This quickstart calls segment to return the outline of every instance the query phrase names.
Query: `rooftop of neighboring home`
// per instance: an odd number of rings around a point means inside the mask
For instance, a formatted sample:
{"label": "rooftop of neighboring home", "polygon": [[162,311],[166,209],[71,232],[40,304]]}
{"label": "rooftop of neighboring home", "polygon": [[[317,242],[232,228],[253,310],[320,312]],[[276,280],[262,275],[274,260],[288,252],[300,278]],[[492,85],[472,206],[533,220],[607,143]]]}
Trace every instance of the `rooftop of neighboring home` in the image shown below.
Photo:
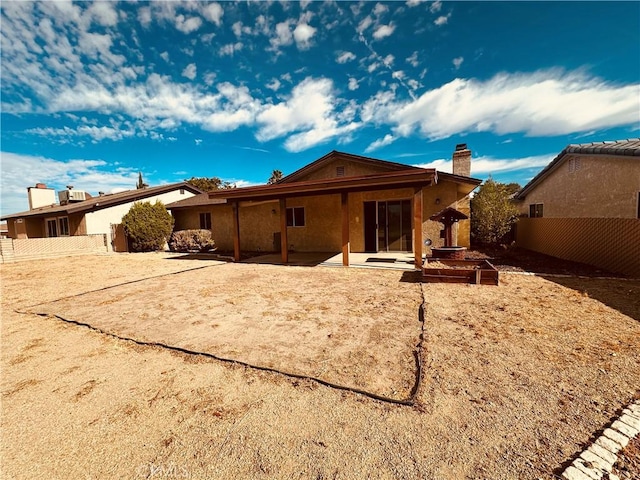
{"label": "rooftop of neighboring home", "polygon": [[521,200],[539,183],[553,171],[567,156],[575,154],[611,156],[620,156],[633,157],[640,160],[640,138],[632,138],[632,139],[586,143],[582,144],[571,144],[566,147],[542,170],[518,192],[514,195],[513,199]]}
{"label": "rooftop of neighboring home", "polygon": [[196,195],[203,194],[201,190],[186,182],[176,183],[112,193],[99,192],[98,196],[93,196],[82,190],[74,190],[72,186],[68,186],[66,190],[58,192],[60,203],[56,203],[55,190],[48,188],[45,184],[39,183],[34,187],[28,187],[30,210],[2,216],[2,220],[31,217],[44,216],[55,214],[68,214],[94,211],[129,202],[136,201],[181,189],[188,191]]}

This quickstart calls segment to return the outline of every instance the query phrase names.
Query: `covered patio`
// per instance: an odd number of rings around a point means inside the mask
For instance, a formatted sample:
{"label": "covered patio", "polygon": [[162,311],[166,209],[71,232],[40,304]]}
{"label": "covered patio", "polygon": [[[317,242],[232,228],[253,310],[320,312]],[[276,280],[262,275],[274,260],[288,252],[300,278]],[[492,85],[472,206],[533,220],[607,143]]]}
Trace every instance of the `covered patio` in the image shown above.
{"label": "covered patio", "polygon": [[[340,195],[339,212],[327,211],[326,215],[340,215],[341,233],[341,253],[337,256],[333,256],[324,260],[329,265],[335,262],[345,266],[355,265],[368,266],[376,263],[380,266],[405,265],[403,261],[391,260],[396,256],[409,257],[411,261],[407,269],[421,268],[423,261],[422,227],[423,223],[423,188],[433,186],[437,181],[437,172],[432,169],[411,169],[356,177],[313,180],[228,190],[209,193],[209,200],[224,199],[233,207],[233,247],[235,261],[241,261],[240,209],[251,203],[257,203],[277,200],[279,202],[280,264],[297,263],[294,257],[299,255],[290,252],[287,223],[287,214],[288,200],[303,197],[314,197],[325,198],[331,195]],[[350,233],[352,228],[350,216],[350,196],[364,192],[392,190],[405,189],[412,193],[411,203],[412,253],[405,253],[390,252],[384,255],[364,253],[360,254],[352,253],[350,247]],[[265,255],[269,259],[275,255]],[[370,257],[377,259],[369,261]]]}

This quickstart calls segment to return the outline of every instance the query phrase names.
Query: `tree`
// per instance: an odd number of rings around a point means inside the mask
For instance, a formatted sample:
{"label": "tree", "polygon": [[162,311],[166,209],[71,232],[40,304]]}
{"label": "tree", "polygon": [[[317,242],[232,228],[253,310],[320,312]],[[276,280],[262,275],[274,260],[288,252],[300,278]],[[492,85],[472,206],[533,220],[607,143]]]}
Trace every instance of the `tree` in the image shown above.
{"label": "tree", "polygon": [[157,201],[153,205],[149,202],[137,202],[133,204],[128,213],[123,216],[122,223],[125,231],[131,242],[131,246],[134,251],[155,251],[163,249],[173,229],[174,220],[167,210],[162,202]]}
{"label": "tree", "polygon": [[267,182],[267,184],[274,184],[283,178],[283,174],[281,170],[274,169],[270,177]]}
{"label": "tree", "polygon": [[471,234],[476,242],[490,244],[498,244],[502,242],[504,236],[509,233],[518,216],[518,209],[511,199],[512,192],[520,189],[520,185],[514,184],[507,185],[494,181],[490,176],[480,188],[471,201]]}
{"label": "tree", "polygon": [[148,187],[149,185],[145,183],[144,184],[143,178],[141,172],[139,172],[139,176],[138,181],[136,185],[136,189],[143,189]]}
{"label": "tree", "polygon": [[224,189],[236,188],[236,185],[231,183],[227,181],[224,181],[217,177],[212,177],[208,178],[204,177],[193,177],[184,180],[189,183],[189,184],[206,192]]}

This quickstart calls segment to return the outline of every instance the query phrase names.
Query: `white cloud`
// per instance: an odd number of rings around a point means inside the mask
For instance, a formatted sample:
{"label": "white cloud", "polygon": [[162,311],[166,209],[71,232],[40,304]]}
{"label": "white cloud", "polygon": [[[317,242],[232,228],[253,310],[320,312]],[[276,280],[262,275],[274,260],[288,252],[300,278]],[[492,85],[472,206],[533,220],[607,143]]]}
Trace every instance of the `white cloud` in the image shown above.
{"label": "white cloud", "polygon": [[312,38],[316,33],[316,29],[305,23],[298,24],[293,32],[293,36],[296,42],[297,47],[301,50],[305,50],[310,48],[311,44],[310,42]]}
{"label": "white cloud", "polygon": [[336,62],[340,64],[343,64],[352,61],[356,59],[356,57],[352,52],[347,51],[340,53],[340,55],[336,58]]}
{"label": "white cloud", "polygon": [[148,7],[143,7],[138,10],[138,20],[143,27],[148,28],[150,25],[152,21],[151,9]]}
{"label": "white cloud", "polygon": [[260,127],[256,135],[257,140],[263,142],[290,134],[284,145],[288,151],[301,151],[341,134],[355,130],[360,125],[353,121],[352,115],[342,118],[338,122],[336,111],[336,101],[333,90],[333,84],[331,80],[325,78],[319,79],[307,78],[294,88],[290,96],[286,101],[276,104],[266,106],[258,115],[256,119]]}
{"label": "white cloud", "polygon": [[436,0],[438,1],[434,1],[430,6],[429,9],[431,13],[436,13],[440,11],[442,6],[442,2],[440,0]]}
{"label": "white cloud", "polygon": [[395,26],[391,24],[387,25],[381,25],[377,27],[374,31],[373,35],[374,39],[379,40],[387,37],[393,34],[394,30],[395,30]]}
{"label": "white cloud", "polygon": [[359,83],[357,79],[353,77],[350,77],[349,80],[348,85],[348,89],[352,91],[353,91],[359,88]]}
{"label": "white cloud", "polygon": [[[471,175],[477,175],[491,174],[499,172],[516,171],[531,168],[540,168],[549,164],[555,157],[558,153],[542,155],[514,158],[500,159],[489,156],[485,156],[472,158],[471,165]],[[448,173],[452,173],[452,160],[440,159],[427,163],[413,165],[420,168],[434,168],[440,171]]]}
{"label": "white cloud", "polygon": [[389,11],[389,7],[381,3],[377,3],[374,8],[373,13],[377,16],[379,16]]}
{"label": "white cloud", "polygon": [[373,24],[373,20],[370,16],[366,16],[363,20],[361,20],[356,29],[359,34],[360,32],[360,34],[366,30]]}
{"label": "white cloud", "polygon": [[418,53],[419,52],[415,51],[410,56],[405,59],[408,63],[414,67],[418,67],[419,66],[418,57]]}
{"label": "white cloud", "polygon": [[202,24],[202,20],[199,16],[187,18],[183,15],[178,15],[175,19],[175,25],[177,29],[183,33],[188,34],[199,29]]}
{"label": "white cloud", "polygon": [[137,170],[117,168],[102,160],[74,160],[62,161],[40,156],[25,155],[8,152],[1,152],[2,174],[0,178],[1,205],[2,215],[28,210],[28,202],[26,192],[26,188],[37,183],[46,183],[48,187],[57,190],[64,189],[66,185],[73,185],[78,189],[86,190],[95,195],[99,191],[108,191],[114,188],[134,189],[137,176]]}
{"label": "white cloud", "polygon": [[384,137],[373,142],[365,149],[365,153],[371,152],[388,145],[392,143],[397,139],[392,134],[386,134]]}
{"label": "white cloud", "polygon": [[184,68],[182,72],[182,76],[187,78],[191,80],[195,79],[197,75],[197,68],[195,64],[196,63],[191,63]]}
{"label": "white cloud", "polygon": [[241,50],[242,50],[243,46],[244,46],[242,42],[238,42],[234,44],[233,43],[222,46],[219,50],[219,55],[222,56],[232,56],[237,52]]}
{"label": "white cloud", "polygon": [[194,139],[195,145],[197,146],[201,145],[203,140],[201,139]]}
{"label": "white cloud", "polygon": [[168,63],[170,60],[169,53],[166,51],[165,51],[161,53],[160,56],[164,61]]}
{"label": "white cloud", "polygon": [[93,20],[102,26],[108,27],[112,27],[116,25],[118,20],[118,14],[114,7],[114,4],[109,2],[96,2],[91,4],[87,10],[87,14],[91,16]]}
{"label": "white cloud", "polygon": [[291,20],[287,20],[276,24],[275,35],[270,39],[270,43],[273,48],[277,49],[283,46],[287,46],[293,44],[293,37],[290,26]]}
{"label": "white cloud", "polygon": [[265,85],[268,88],[274,91],[278,91],[279,90],[281,86],[281,82],[276,78],[273,78],[270,82]]}
{"label": "white cloud", "polygon": [[452,60],[452,62],[456,70],[459,69],[462,64],[464,60],[464,58],[462,57],[457,57]]}
{"label": "white cloud", "polygon": [[448,14],[444,16],[440,16],[435,19],[434,22],[435,25],[440,26],[447,24],[451,14]]}
{"label": "white cloud", "polygon": [[411,8],[412,7],[419,5],[425,1],[426,0],[407,0],[406,3],[407,6]]}
{"label": "white cloud", "polygon": [[221,20],[224,13],[223,9],[220,4],[214,2],[209,4],[204,7],[202,12],[204,17],[211,22],[216,24],[217,26],[221,26]]}
{"label": "white cloud", "polygon": [[640,84],[622,86],[610,84],[600,79],[588,77],[580,73],[565,73],[558,71],[539,71],[527,74],[499,74],[486,81],[458,79],[424,93],[417,99],[408,102],[396,101],[391,92],[380,92],[363,104],[361,116],[364,121],[393,125],[396,135],[407,136],[417,129],[425,136],[431,139],[439,139],[466,132],[491,132],[501,135],[519,132],[532,136],[564,135],[589,130],[595,130],[637,123],[637,99],[640,95]]}
{"label": "white cloud", "polygon": [[52,141],[56,141],[60,143],[70,143],[74,138],[83,137],[90,137],[94,143],[107,139],[114,141],[133,136],[135,135],[135,129],[129,125],[124,128],[115,122],[110,126],[82,125],[75,128],[66,126],[58,128],[48,127],[41,127],[24,130],[26,133],[50,138]]}

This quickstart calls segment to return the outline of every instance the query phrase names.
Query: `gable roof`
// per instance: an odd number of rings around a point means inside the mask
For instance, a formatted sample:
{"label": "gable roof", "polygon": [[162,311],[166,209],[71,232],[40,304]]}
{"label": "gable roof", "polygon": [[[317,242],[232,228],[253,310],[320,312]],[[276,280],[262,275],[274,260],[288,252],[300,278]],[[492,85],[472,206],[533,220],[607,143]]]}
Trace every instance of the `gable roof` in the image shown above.
{"label": "gable roof", "polygon": [[298,181],[303,177],[321,169],[327,164],[337,159],[343,159],[352,162],[393,171],[414,169],[418,169],[418,167],[392,162],[357,155],[333,150],[319,159],[280,179],[276,184],[289,183]]}
{"label": "gable roof", "polygon": [[180,183],[169,184],[141,189],[129,190],[122,192],[93,197],[80,202],[75,202],[64,205],[57,205],[41,207],[31,210],[3,216],[0,218],[3,220],[28,217],[45,216],[56,214],[69,214],[99,210],[113,206],[134,201],[143,200],[150,197],[170,192],[179,189],[184,189],[197,195],[204,193],[199,189],[186,182],[178,182]]}
{"label": "gable roof", "polygon": [[632,139],[612,141],[594,142],[582,144],[571,144],[566,147],[542,170],[529,182],[520,191],[515,194],[513,198],[517,200],[523,200],[530,191],[534,188],[559,166],[568,155],[575,154],[600,155],[607,156],[631,156],[640,158],[640,138],[632,138]]}

